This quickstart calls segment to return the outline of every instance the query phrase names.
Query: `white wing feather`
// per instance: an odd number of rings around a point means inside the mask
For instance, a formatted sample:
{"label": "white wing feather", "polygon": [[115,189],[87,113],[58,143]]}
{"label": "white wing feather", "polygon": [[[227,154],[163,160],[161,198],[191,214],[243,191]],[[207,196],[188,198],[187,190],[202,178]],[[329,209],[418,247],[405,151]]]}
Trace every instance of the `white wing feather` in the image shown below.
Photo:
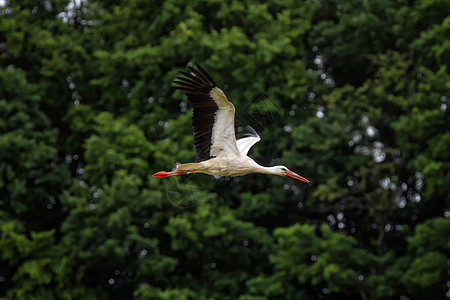
{"label": "white wing feather", "polygon": [[251,147],[259,141],[261,140],[259,136],[257,137],[248,137],[239,139],[236,141],[238,149],[241,154],[241,155],[246,156]]}
{"label": "white wing feather", "polygon": [[228,100],[223,92],[220,88],[216,87],[210,91],[210,96],[214,101],[219,109],[216,112],[214,124],[212,130],[212,143],[210,152],[211,156],[220,156],[224,154],[229,157],[232,154],[239,155],[235,136],[234,125],[235,109],[233,104]]}
{"label": "white wing feather", "polygon": [[239,151],[241,155],[246,156],[251,147],[262,139],[260,137],[254,129],[249,126],[247,127],[249,131],[251,131],[252,135],[237,140],[236,143]]}

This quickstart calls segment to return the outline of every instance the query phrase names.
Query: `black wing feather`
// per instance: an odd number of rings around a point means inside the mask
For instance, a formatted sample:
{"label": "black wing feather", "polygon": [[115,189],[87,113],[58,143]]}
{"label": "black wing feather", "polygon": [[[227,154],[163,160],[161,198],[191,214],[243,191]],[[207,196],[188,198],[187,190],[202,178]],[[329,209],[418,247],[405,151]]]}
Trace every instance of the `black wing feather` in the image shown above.
{"label": "black wing feather", "polygon": [[195,63],[196,69],[189,66],[187,68],[191,73],[180,71],[183,76],[175,77],[179,80],[175,80],[175,88],[185,91],[190,105],[193,109],[192,123],[194,138],[194,143],[196,151],[196,161],[198,162],[210,159],[211,157],[210,153],[212,142],[212,131],[216,114],[219,109],[214,100],[211,98],[210,93],[213,88],[217,87],[217,85],[214,81],[202,67]]}

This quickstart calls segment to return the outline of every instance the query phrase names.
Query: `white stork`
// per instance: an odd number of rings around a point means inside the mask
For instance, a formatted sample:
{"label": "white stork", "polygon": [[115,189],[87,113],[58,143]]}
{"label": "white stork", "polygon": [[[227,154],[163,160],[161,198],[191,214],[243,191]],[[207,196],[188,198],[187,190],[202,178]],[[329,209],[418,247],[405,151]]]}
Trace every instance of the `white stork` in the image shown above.
{"label": "white stork", "polygon": [[178,164],[174,172],[167,172],[163,171],[153,174],[152,178],[163,178],[172,176],[201,173],[222,176],[240,176],[255,173],[271,174],[290,177],[305,182],[310,182],[282,165],[270,167],[259,166],[252,158],[247,156],[249,149],[260,140],[259,135],[249,126],[247,127],[251,133],[245,134],[243,138],[236,140],[234,126],[235,109],[233,104],[229,102],[225,95],[213,80],[200,65],[196,64],[197,69],[187,66],[191,73],[179,72],[183,75],[173,82],[178,85],[175,88],[185,91],[193,111],[192,123],[196,153],[196,163]]}

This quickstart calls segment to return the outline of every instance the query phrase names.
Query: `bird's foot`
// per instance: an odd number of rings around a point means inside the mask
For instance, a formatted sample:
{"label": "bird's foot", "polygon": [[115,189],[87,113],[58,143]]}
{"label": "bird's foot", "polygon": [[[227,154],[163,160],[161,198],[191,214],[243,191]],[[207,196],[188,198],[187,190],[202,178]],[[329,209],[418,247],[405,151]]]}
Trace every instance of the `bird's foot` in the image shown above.
{"label": "bird's foot", "polygon": [[167,175],[171,172],[160,171],[162,172],[158,172],[152,175],[152,178],[162,178],[169,177],[169,175]]}
{"label": "bird's foot", "polygon": [[158,172],[152,175],[152,178],[164,178],[174,176],[185,175],[189,173],[191,171],[176,171],[172,172],[160,171],[162,172]]}

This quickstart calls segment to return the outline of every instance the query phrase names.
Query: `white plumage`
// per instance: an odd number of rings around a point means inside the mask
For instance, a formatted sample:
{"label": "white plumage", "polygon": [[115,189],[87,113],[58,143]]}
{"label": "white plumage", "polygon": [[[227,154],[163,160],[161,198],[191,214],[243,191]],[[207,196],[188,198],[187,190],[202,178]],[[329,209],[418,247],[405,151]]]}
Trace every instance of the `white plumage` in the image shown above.
{"label": "white plumage", "polygon": [[236,142],[238,149],[241,155],[246,156],[251,147],[262,139],[260,137],[254,130],[254,129],[249,126],[247,128],[251,133],[252,134],[247,134],[244,138],[238,139]]}

